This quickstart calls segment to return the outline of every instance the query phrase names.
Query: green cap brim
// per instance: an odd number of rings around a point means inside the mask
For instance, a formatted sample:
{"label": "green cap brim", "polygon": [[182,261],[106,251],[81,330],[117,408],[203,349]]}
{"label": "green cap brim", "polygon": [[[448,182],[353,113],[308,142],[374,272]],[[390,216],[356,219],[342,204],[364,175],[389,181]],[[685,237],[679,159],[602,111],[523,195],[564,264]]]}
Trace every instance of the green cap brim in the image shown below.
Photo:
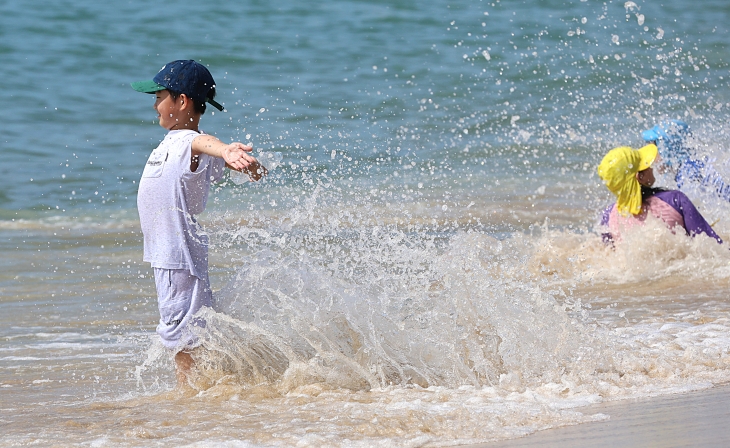
{"label": "green cap brim", "polygon": [[135,82],[131,83],[131,87],[135,90],[139,92],[146,93],[154,93],[161,90],[165,90],[167,88],[151,80],[145,81]]}

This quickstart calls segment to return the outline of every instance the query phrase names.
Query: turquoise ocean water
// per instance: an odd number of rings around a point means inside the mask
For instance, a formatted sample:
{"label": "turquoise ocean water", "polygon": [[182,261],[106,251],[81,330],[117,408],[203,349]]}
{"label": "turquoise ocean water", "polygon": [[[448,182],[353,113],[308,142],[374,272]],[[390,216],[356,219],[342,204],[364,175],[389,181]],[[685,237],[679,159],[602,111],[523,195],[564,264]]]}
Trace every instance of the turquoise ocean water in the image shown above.
{"label": "turquoise ocean water", "polygon": [[[594,227],[599,213],[611,198],[594,171],[603,154],[616,145],[641,146],[640,132],[666,118],[681,118],[692,127],[698,152],[714,158],[728,179],[730,6],[721,0],[648,2],[540,1],[437,1],[214,2],[74,2],[0,2],[1,105],[0,226],[0,444],[152,445],[179,443],[243,446],[433,446],[511,438],[546,428],[604,418],[581,413],[581,407],[596,402],[694,390],[730,381],[729,252],[709,239],[689,239],[649,224],[612,252],[604,247]],[[155,341],[157,313],[151,269],[142,260],[142,239],[136,215],[136,185],[149,153],[165,135],[156,122],[152,97],[132,91],[128,83],[151,78],[163,64],[176,59],[196,59],[211,69],[225,112],[207,111],[200,127],[224,140],[249,142],[258,154],[281,153],[282,162],[263,183],[238,185],[227,179],[216,187],[201,221],[211,237],[211,275],[216,293],[196,395],[182,398],[169,392],[174,385],[170,356]],[[730,205],[699,191],[686,191],[721,236],[730,241]]]}

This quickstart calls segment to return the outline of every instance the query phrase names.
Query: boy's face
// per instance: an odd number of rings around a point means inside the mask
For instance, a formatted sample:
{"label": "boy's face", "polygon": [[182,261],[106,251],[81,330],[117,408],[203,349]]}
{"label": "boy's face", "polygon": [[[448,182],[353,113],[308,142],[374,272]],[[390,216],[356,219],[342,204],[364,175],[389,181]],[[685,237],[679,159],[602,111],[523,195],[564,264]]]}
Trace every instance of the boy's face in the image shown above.
{"label": "boy's face", "polygon": [[161,90],[156,92],[155,91],[156,100],[153,107],[158,113],[159,125],[166,129],[171,130],[179,123],[176,114],[175,102],[171,96],[169,90]]}

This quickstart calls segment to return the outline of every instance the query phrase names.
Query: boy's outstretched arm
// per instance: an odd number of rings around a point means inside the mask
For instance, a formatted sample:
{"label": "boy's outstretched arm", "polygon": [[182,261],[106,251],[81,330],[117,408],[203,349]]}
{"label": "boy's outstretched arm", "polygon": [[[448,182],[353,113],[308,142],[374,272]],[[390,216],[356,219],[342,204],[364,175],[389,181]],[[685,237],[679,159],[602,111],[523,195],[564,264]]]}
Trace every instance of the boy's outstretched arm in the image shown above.
{"label": "boy's outstretched arm", "polygon": [[245,172],[253,181],[257,181],[267,174],[267,170],[250,154],[252,147],[236,142],[228,144],[224,143],[214,136],[203,134],[195,138],[192,143],[192,153],[191,170],[194,164],[197,169],[196,155],[205,154],[224,159],[229,168],[238,171]]}

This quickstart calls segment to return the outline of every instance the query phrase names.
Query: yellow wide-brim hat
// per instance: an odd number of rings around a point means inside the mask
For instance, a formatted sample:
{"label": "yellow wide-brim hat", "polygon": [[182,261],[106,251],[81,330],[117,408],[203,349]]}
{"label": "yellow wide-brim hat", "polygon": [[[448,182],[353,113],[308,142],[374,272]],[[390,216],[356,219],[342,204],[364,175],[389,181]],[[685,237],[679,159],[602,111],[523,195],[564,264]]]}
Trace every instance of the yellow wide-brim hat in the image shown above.
{"label": "yellow wide-brim hat", "polygon": [[642,204],[641,187],[636,177],[636,173],[649,168],[656,158],[658,153],[657,146],[652,143],[637,150],[629,147],[622,147],[614,148],[606,154],[598,167],[598,174],[612,193],[617,197],[617,211],[623,215],[636,215],[640,213]]}

